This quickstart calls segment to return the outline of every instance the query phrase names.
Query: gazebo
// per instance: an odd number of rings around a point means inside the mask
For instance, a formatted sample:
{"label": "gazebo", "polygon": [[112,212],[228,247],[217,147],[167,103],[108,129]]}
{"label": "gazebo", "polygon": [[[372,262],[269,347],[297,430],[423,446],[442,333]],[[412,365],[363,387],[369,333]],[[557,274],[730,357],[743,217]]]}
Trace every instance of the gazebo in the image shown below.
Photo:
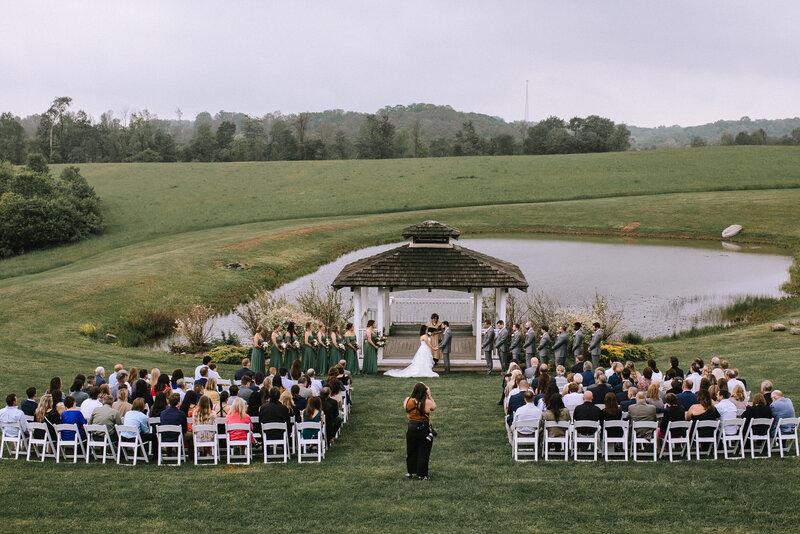
{"label": "gazebo", "polygon": [[[415,289],[460,291],[468,293],[470,297],[463,302],[470,307],[468,316],[476,337],[475,360],[481,360],[481,351],[483,295],[485,289],[494,290],[496,317],[505,321],[506,301],[509,289],[513,288],[524,290],[528,289],[528,282],[517,265],[450,243],[459,238],[461,230],[435,221],[427,221],[403,229],[402,236],[406,239],[411,239],[411,243],[353,262],[344,267],[332,283],[335,289],[350,288],[353,293],[354,323],[359,344],[363,342],[363,336],[368,310],[375,310],[374,317],[378,331],[387,332],[392,324],[391,293]],[[369,288],[377,288],[377,302],[369,302]]]}

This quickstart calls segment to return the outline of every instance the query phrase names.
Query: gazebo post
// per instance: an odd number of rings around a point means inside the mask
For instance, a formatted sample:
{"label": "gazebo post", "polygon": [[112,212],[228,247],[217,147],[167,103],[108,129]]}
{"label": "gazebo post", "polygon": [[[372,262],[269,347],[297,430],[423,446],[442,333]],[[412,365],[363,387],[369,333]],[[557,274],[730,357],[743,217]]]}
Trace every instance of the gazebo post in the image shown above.
{"label": "gazebo post", "polygon": [[[386,302],[388,299],[388,288],[380,287],[378,290],[378,298],[376,316],[376,327],[378,332],[384,332],[385,320]],[[379,347],[377,357],[379,364],[383,359],[383,347]]]}
{"label": "gazebo post", "polygon": [[362,310],[362,295],[361,288],[357,287],[352,289],[353,293],[354,320],[353,322],[354,326],[354,330],[357,338],[357,343],[361,344],[361,336],[360,332],[363,313]]}
{"label": "gazebo post", "polygon": [[474,289],[470,291],[473,298],[473,326],[476,339],[476,361],[480,361],[482,354],[481,346],[482,342],[482,289]]}
{"label": "gazebo post", "polygon": [[[508,288],[495,288],[495,309],[496,315],[495,322],[502,320],[505,324],[506,318],[506,311]],[[506,327],[510,330],[510,325],[506,325]]]}

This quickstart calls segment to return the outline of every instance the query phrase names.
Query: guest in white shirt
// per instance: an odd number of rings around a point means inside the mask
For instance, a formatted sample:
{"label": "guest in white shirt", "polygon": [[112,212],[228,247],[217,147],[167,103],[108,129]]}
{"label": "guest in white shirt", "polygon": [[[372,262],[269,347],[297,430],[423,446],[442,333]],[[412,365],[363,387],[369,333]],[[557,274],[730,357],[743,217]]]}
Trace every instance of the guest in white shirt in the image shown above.
{"label": "guest in white shirt", "polygon": [[692,371],[688,376],[687,374],[686,380],[691,380],[692,384],[692,392],[696,394],[700,388],[700,382],[702,377],[698,371],[699,371],[697,364],[692,364]]}
{"label": "guest in white shirt", "polygon": [[80,410],[86,420],[88,421],[91,415],[94,410],[103,404],[98,400],[100,389],[101,388],[94,386],[89,389],[89,398],[84,401],[80,406]]}
{"label": "guest in white shirt", "polygon": [[[735,419],[737,416],[737,407],[730,399],[730,392],[726,389],[720,389],[717,395],[718,403],[714,406],[719,414],[719,420],[723,421],[727,419]],[[736,434],[737,432],[737,427],[731,426],[725,428],[725,433],[729,435]]]}
{"label": "guest in white shirt", "polygon": [[6,397],[6,407],[0,410],[0,423],[18,423],[21,429],[13,428],[4,428],[3,431],[4,435],[8,437],[18,437],[20,429],[24,435],[28,433],[27,422],[25,415],[17,406],[17,399],[16,395],[12,393]]}
{"label": "guest in white shirt", "polygon": [[518,421],[529,420],[541,421],[542,417],[542,410],[534,404],[535,396],[531,390],[526,390],[524,393],[525,404],[515,411],[511,429],[513,436],[513,429],[518,429],[520,433],[527,434],[531,434],[536,430],[533,428],[528,426],[518,427]]}
{"label": "guest in white shirt", "polygon": [[728,391],[733,391],[737,386],[741,386],[744,391],[746,391],[746,387],[744,383],[737,378],[737,374],[735,369],[729,369],[726,374],[727,379]]}
{"label": "guest in white shirt", "polygon": [[123,365],[121,364],[116,364],[114,367],[114,371],[109,378],[108,381],[109,386],[111,387],[117,384],[118,380],[117,374],[122,370],[124,369]]}
{"label": "guest in white shirt", "polygon": [[202,364],[197,366],[194,373],[194,380],[199,380],[203,377],[200,373],[200,371],[203,367],[207,367],[208,365],[211,361],[211,357],[209,356],[205,356],[202,361],[203,362]]}
{"label": "guest in white shirt", "polygon": [[571,412],[573,411],[575,407],[583,403],[583,396],[580,392],[580,387],[578,383],[572,382],[568,387],[568,393],[563,396],[562,400],[566,408]]}
{"label": "guest in white shirt", "polygon": [[318,397],[323,385],[322,381],[316,379],[315,371],[312,367],[307,371],[306,375],[309,379],[310,383],[309,387],[312,389],[314,395]]}
{"label": "guest in white shirt", "polygon": [[172,392],[178,394],[180,398],[180,402],[181,404],[186,393],[186,386],[185,381],[183,378],[179,378],[176,384],[177,388]]}

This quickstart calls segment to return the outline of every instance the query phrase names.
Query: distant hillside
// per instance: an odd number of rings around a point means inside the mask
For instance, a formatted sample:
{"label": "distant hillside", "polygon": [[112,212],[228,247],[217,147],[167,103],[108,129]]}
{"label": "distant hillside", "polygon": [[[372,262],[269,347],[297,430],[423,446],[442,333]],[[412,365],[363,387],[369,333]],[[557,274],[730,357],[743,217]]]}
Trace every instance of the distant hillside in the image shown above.
{"label": "distant hillside", "polygon": [[633,139],[632,145],[634,149],[649,149],[678,148],[688,146],[696,135],[701,137],[710,145],[719,145],[722,134],[727,133],[733,136],[743,131],[751,134],[759,129],[763,129],[768,137],[780,137],[791,134],[792,130],[800,127],[800,118],[780,119],[771,120],[767,119],[752,120],[748,117],[743,117],[738,120],[721,120],[703,125],[684,127],[677,125],[652,128],[645,128],[634,126],[628,126]]}

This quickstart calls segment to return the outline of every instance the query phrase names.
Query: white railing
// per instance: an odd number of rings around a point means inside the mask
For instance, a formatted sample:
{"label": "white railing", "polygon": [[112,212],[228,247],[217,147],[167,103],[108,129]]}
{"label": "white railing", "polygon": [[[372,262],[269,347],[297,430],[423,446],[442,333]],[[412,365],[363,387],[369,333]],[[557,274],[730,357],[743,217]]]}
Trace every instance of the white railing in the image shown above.
{"label": "white railing", "polygon": [[432,313],[437,313],[442,321],[446,320],[451,324],[471,324],[473,320],[472,314],[473,298],[451,299],[419,298],[399,298],[390,296],[391,324],[424,324],[429,320]]}

